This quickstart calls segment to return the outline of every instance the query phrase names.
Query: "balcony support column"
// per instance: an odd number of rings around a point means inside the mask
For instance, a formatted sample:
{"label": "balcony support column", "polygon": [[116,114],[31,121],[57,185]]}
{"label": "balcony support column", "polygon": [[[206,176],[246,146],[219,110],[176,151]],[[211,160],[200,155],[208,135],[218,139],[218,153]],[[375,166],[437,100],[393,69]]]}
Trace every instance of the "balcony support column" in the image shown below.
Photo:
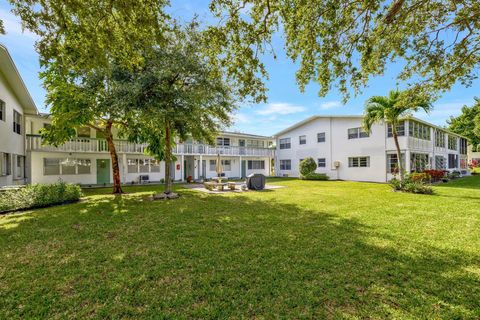
{"label": "balcony support column", "polygon": [[199,175],[198,179],[201,179],[203,177],[204,180],[205,178],[205,173],[203,171],[203,157],[200,153],[199,159],[200,163],[199,164],[200,167],[198,169]]}
{"label": "balcony support column", "polygon": [[124,154],[122,154],[122,179],[123,183],[127,183],[126,178],[128,172],[127,161],[127,156],[124,152]]}
{"label": "balcony support column", "polygon": [[181,177],[181,181],[184,182],[184,169],[185,171],[184,164],[184,156],[182,153],[181,157],[181,161],[180,165],[181,171],[180,169]]}
{"label": "balcony support column", "polygon": [[242,156],[240,156],[239,159],[239,175],[237,175],[241,178],[243,178],[242,175]]}

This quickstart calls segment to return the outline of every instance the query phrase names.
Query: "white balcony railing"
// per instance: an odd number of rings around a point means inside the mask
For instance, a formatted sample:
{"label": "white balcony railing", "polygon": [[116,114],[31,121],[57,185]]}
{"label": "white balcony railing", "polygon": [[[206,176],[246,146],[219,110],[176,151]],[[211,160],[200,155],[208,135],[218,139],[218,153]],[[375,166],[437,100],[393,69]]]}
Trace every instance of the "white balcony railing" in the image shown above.
{"label": "white balcony railing", "polygon": [[[102,139],[88,138],[75,138],[57,147],[50,145],[42,144],[42,138],[38,135],[26,135],[26,141],[27,151],[67,152],[103,153],[108,153],[108,146],[106,140]],[[211,146],[203,144],[176,144],[172,153],[179,155],[218,155],[216,154],[231,156],[246,156],[273,157],[274,150],[266,148],[245,147],[231,146]],[[123,153],[144,154],[148,144],[139,144],[123,140],[115,140],[114,142],[116,147],[117,153]]]}

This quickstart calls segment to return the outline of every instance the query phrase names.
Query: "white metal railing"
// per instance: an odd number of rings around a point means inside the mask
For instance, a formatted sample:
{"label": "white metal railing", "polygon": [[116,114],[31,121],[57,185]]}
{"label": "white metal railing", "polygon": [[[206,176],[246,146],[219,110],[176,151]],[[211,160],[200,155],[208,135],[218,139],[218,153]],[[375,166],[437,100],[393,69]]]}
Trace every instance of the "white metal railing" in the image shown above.
{"label": "white metal railing", "polygon": [[[27,151],[50,151],[73,152],[84,152],[97,153],[108,152],[108,145],[105,139],[86,138],[80,137],[71,139],[63,144],[58,146],[44,144],[40,135],[26,135],[26,141]],[[138,144],[123,140],[115,140],[114,142],[118,153],[144,153],[147,146],[146,144]]]}
{"label": "white metal railing", "polygon": [[[74,138],[61,145],[57,146],[47,145],[42,143],[42,139],[40,135],[26,135],[26,141],[27,151],[45,151],[76,152],[97,153],[108,152],[108,146],[106,140],[102,139],[88,138]],[[217,155],[217,154],[229,156],[248,156],[273,157],[274,150],[266,148],[245,147],[233,146],[211,146],[203,144],[176,144],[172,153],[179,155]],[[115,145],[118,153],[131,153],[144,154],[148,144],[140,144],[131,142],[124,140],[114,140]]]}
{"label": "white metal railing", "polygon": [[427,151],[431,151],[433,147],[433,142],[434,141],[421,139],[409,136],[408,142],[408,146],[410,149]]}

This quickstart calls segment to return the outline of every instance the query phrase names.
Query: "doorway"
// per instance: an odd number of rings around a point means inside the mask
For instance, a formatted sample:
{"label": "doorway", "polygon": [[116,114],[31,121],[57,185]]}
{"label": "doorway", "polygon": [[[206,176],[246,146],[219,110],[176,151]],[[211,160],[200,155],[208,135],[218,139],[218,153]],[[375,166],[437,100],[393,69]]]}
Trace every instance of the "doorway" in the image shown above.
{"label": "doorway", "polygon": [[108,159],[97,159],[96,162],[97,180],[97,184],[105,184],[110,183],[110,160]]}

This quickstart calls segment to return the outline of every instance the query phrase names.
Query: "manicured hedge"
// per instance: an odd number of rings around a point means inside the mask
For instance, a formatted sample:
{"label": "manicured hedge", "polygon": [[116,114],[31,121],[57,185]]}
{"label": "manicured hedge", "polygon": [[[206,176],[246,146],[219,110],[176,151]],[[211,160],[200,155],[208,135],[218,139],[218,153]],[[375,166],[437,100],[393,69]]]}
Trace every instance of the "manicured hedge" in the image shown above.
{"label": "manicured hedge", "polygon": [[63,182],[58,182],[53,184],[40,184],[28,185],[22,188],[9,190],[0,191],[0,212],[42,207],[69,202],[78,201],[82,195],[81,189],[78,185],[70,184]]}
{"label": "manicured hedge", "polygon": [[300,179],[305,180],[321,180],[326,181],[324,180],[329,180],[329,178],[326,174],[316,173],[310,173],[306,175],[302,175],[301,174]]}

